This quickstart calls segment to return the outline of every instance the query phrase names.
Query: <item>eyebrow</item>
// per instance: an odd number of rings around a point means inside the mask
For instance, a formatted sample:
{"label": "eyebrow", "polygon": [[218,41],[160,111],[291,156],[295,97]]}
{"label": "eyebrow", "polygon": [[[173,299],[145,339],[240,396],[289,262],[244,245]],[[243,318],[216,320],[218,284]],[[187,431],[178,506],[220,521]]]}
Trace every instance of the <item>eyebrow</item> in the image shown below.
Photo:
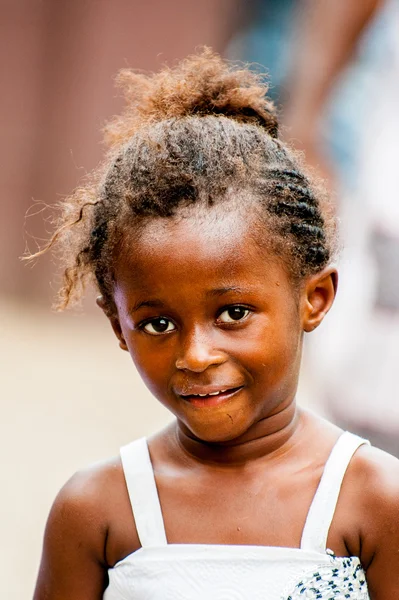
{"label": "eyebrow", "polygon": [[241,293],[249,293],[249,290],[241,288],[237,286],[230,286],[226,287],[218,288],[210,290],[205,294],[208,296],[212,297],[216,297],[221,296],[230,292]]}
{"label": "eyebrow", "polygon": [[129,311],[131,313],[137,312],[140,309],[144,307],[149,307],[160,308],[164,307],[164,303],[162,301],[154,299],[155,300],[150,300],[140,301],[133,305]]}
{"label": "eyebrow", "polygon": [[[211,297],[219,297],[225,294],[233,292],[238,293],[248,293],[248,290],[241,288],[237,286],[229,286],[227,287],[217,288],[210,290],[206,292],[206,296]],[[149,300],[140,301],[133,305],[129,311],[131,314],[138,311],[140,309],[146,307],[158,308],[162,308],[166,305],[160,300],[153,299]]]}

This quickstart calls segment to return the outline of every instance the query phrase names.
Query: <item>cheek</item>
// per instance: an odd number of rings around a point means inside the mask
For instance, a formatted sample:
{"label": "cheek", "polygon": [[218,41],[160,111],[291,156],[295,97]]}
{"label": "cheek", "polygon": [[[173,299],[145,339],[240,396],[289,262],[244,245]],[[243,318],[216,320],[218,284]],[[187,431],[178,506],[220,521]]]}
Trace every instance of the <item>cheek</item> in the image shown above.
{"label": "cheek", "polygon": [[256,372],[256,376],[264,382],[266,378],[270,384],[274,381],[279,379],[281,375],[289,369],[296,370],[301,356],[302,336],[299,326],[298,319],[290,319],[288,322],[277,318],[268,320],[263,327],[256,326],[239,340],[233,352],[245,362],[249,371]]}
{"label": "cheek", "polygon": [[159,341],[144,338],[142,333],[137,332],[133,332],[127,340],[128,349],[136,368],[147,387],[154,393],[160,389],[164,390],[173,371],[174,361],[173,355],[173,350],[168,343],[169,340]]}

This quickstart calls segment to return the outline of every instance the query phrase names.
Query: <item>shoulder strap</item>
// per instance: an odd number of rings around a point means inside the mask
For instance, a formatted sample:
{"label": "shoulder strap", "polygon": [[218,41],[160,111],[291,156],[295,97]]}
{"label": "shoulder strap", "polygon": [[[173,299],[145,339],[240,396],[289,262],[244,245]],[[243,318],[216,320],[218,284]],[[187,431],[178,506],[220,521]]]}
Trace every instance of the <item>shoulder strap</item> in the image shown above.
{"label": "shoulder strap", "polygon": [[363,444],[369,444],[368,441],[348,432],[344,432],[340,437],[333,448],[331,453],[327,461],[317,490],[308,513],[302,536],[301,545],[301,549],[325,553],[328,534],[336,507],[344,476],[351,459],[356,450]]}
{"label": "shoulder strap", "polygon": [[162,546],[167,544],[163,518],[147,443],[146,438],[141,438],[121,448],[120,453],[127,487],[138,534],[142,547],[155,546]]}

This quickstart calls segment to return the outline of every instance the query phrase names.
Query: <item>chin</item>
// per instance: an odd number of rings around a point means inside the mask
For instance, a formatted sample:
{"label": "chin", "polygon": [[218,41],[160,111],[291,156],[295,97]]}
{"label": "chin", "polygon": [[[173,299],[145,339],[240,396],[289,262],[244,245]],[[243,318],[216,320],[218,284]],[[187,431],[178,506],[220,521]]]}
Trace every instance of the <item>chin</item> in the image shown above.
{"label": "chin", "polygon": [[233,415],[225,414],[217,420],[210,419],[201,423],[185,422],[185,425],[198,440],[208,443],[221,444],[233,441],[241,437],[247,432],[251,425],[251,423],[245,423],[237,415],[235,419]]}

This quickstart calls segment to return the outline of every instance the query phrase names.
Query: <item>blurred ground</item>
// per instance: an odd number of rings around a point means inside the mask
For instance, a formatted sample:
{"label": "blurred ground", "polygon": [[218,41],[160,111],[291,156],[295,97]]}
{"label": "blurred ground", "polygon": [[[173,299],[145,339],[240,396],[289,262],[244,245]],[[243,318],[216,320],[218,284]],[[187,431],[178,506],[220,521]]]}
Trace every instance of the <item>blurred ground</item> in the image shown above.
{"label": "blurred ground", "polygon": [[[0,561],[1,597],[5,600],[20,600],[31,598],[40,558],[42,539],[46,518],[53,499],[62,484],[80,467],[117,453],[120,446],[137,437],[148,434],[159,428],[170,419],[169,415],[148,392],[139,378],[127,353],[121,351],[106,320],[99,314],[55,314],[50,311],[0,298],[0,355],[1,365],[0,396],[2,404],[0,431],[1,453],[3,457],[1,505],[3,525]],[[309,405],[309,384],[304,381],[299,395]]]}

